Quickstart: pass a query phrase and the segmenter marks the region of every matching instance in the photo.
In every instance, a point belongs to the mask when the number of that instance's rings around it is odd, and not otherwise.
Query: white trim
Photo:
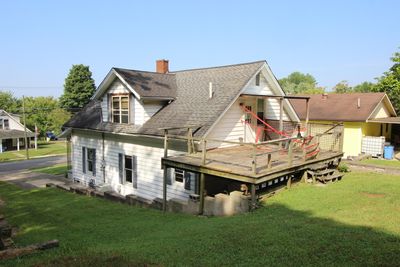
[[[257,74],[265,69],[267,72],[268,76],[264,75],[267,80],[272,80],[273,83],[272,86],[275,87],[270,89],[277,89],[281,96],[285,96],[285,93],[280,86],[276,78],[273,74],[267,62],[265,61],[262,65],[251,77],[229,105],[227,107],[215,121],[207,131],[204,136],[206,138],[219,122],[225,114],[232,106],[255,77]],[[289,117],[293,120],[293,116],[295,121],[300,122],[300,120],[293,108],[291,104],[289,103],[287,99],[285,99],[284,102],[284,108],[289,108],[290,113],[289,113]],[[270,79],[267,79],[269,75]],[[291,113],[292,117],[290,114]]]
[[[2,110],[7,116],[13,120],[19,125],[24,128],[26,127],[21,123],[17,121],[17,120],[6,111],[4,110]],[[27,131],[32,133],[32,131],[30,129],[26,128]],[[11,127],[10,130],[12,130]]]
[[[381,99],[377,104],[373,110],[369,115],[366,120],[366,122],[367,122],[379,107],[379,104],[383,102],[382,101],[386,99],[388,101],[389,105],[389,110],[390,108],[389,112],[393,114],[395,115],[393,116],[397,116],[397,115],[393,106],[391,102],[386,93],[385,93],[383,97]],[[383,105],[386,106],[387,108],[387,105]]]
[[[259,73],[265,65],[265,62],[246,83],[233,100],[225,109],[221,114],[209,128],[204,135],[205,139],[208,136],[213,129],[219,122],[226,113],[233,105],[240,96],[242,93],[250,83],[257,73]]]
[[[136,98],[140,100],[141,98],[139,94],[122,78],[114,68],[112,68],[109,72],[105,78],[98,87],[95,93],[91,98],[93,101],[93,99],[97,99],[101,97],[109,87],[109,86],[113,81],[115,77],[117,77],[123,85],[127,88],[133,93]]]

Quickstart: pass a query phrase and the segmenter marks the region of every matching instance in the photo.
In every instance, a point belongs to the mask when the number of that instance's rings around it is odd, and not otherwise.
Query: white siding
[[[251,80],[246,88],[243,93],[246,94],[266,95],[274,95],[273,91],[272,91],[271,87],[263,75],[261,73],[260,78],[260,82],[259,86],[256,85],[256,81],[255,77],[251,79]]]
[[[243,120],[244,118],[244,114],[239,104],[241,101],[240,97],[229,109],[211,131],[208,136],[209,138],[227,141],[234,141],[239,142],[240,138],[244,138],[244,124]],[[218,143],[210,143],[207,147],[218,147],[225,146],[228,144]]]
[[[19,130],[24,131],[24,127],[19,123],[16,121],[14,117],[5,115],[4,116],[0,116],[0,119],[5,119],[7,120],[8,118],[9,124],[9,129]],[[4,128],[4,125],[3,126]]]
[[[148,120],[157,112],[163,107],[163,103],[160,101],[143,102],[139,101],[135,98],[134,105],[134,115],[135,119],[134,123],[138,125],[143,125]]]
[[[279,120],[280,118],[280,104],[278,99],[272,98],[268,98],[264,100],[266,101],[265,102],[264,117],[271,120]],[[284,104],[283,116],[283,120],[286,121],[290,121],[290,119],[288,115]]]
[[[163,157],[163,150],[161,142],[159,146],[154,145],[157,141],[153,142],[140,140],[133,137],[129,139],[111,135],[106,135],[105,140],[105,165],[106,183],[112,186],[113,190],[123,195],[134,194],[150,200],[157,198],[162,198],[163,176],[163,171],[161,168],[161,157]],[[96,168],[98,176],[95,183],[102,184],[102,174],[100,166],[102,154],[101,145],[102,145],[101,136],[96,136],[91,133],[89,135],[81,132],[75,133],[72,138],[73,152],[73,172],[74,178],[87,182],[92,178],[91,175],[82,173],[82,157],[81,152],[83,146],[96,148],[97,158]],[[120,184],[119,179],[118,153],[129,155],[135,155],[137,158],[137,175],[138,173],[137,190],[130,184]],[[194,189],[189,191],[184,189],[184,183],[174,182],[168,186],[167,190],[169,198],[187,199],[190,193],[194,193]],[[169,155],[176,155],[182,153],[177,151],[169,150]],[[191,188],[195,189],[193,184]]]

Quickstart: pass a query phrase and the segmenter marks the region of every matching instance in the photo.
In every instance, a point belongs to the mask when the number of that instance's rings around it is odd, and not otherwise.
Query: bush
[[[341,172],[345,172],[343,173],[350,172],[350,169],[348,165],[344,163],[340,163],[338,167],[338,171]]]

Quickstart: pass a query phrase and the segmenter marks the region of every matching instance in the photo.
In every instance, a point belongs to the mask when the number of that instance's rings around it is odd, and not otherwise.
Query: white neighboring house
[[[20,117],[17,115],[8,113],[4,110],[0,109],[0,153],[11,150],[20,150],[20,148],[25,147],[25,135],[24,126],[20,122]],[[35,135],[31,130],[27,129],[28,145],[32,142]]]
[[[281,96],[285,95],[265,60],[242,64],[169,72],[167,60],[157,60],[157,72],[151,72],[112,68],[98,88],[89,104],[63,126],[70,132],[72,169],[72,176],[75,181],[91,186],[110,188],[122,195],[132,194],[150,200],[163,197],[163,171],[160,166],[163,155],[163,129],[170,127],[183,128],[193,128],[193,136],[200,138],[207,137],[222,140],[256,142],[257,122],[243,112],[243,105],[255,112],[260,117],[271,122],[279,120],[280,104],[277,98],[261,98],[256,95]],[[175,168],[169,175],[168,184],[168,199],[174,198],[183,200],[188,199],[189,195],[198,192],[199,179],[197,174]],[[298,123],[299,119],[289,102],[283,99],[283,121]],[[178,155],[187,149],[183,143],[171,142],[168,155]],[[220,147],[220,143],[212,143],[207,148]]]

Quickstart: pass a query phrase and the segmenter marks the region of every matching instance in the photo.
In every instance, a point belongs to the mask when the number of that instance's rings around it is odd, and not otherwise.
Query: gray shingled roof
[[[113,68],[141,97],[146,97],[175,98],[176,94],[177,88],[175,80],[175,75],[171,74],[164,74],[152,72],[139,71],[135,70],[130,70],[118,68]]]
[[[154,92],[159,91],[165,92],[173,87],[175,82],[176,88],[175,100],[157,113],[142,126],[127,124],[101,123],[101,110],[100,103],[94,100],[89,103],[84,109],[68,122],[63,127],[81,128],[124,133],[136,133],[150,135],[162,135],[160,128],[197,126],[194,135],[199,137],[204,135],[227,108],[238,96],[243,88],[262,66],[266,61],[257,61],[257,62],[210,68],[188,70],[173,72],[166,74],[162,74],[147,72],[140,72],[140,76],[143,81],[142,83],[138,83],[138,71],[123,70],[124,79],[130,79],[132,84],[140,87],[144,96],[157,96]],[[209,83],[212,82],[214,94],[210,100],[209,96]],[[153,92],[145,88],[153,84],[157,89]],[[164,81],[162,88],[158,87],[161,80]],[[121,69],[115,69],[121,75]],[[131,74],[136,78],[129,77]],[[172,96],[173,88],[170,95]]]
[[[25,137],[25,132],[23,131],[12,129],[10,130],[0,130],[0,139],[8,139],[21,138]],[[27,131],[27,137],[34,137],[35,135],[33,132]]]

